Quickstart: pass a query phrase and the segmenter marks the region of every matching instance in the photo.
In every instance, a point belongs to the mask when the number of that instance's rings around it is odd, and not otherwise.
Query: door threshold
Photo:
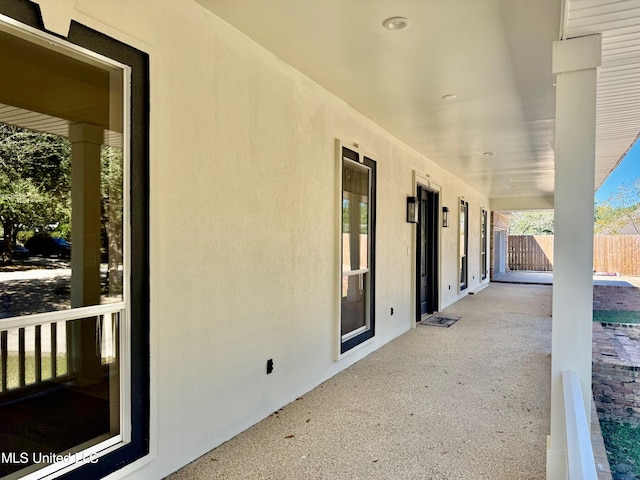
[[[439,312],[434,312],[430,313],[422,314],[417,323],[419,323],[429,319],[438,313]]]

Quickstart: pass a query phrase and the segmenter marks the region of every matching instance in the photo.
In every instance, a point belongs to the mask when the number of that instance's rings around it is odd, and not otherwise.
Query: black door
[[[417,193],[419,213],[419,222],[417,230],[417,263],[416,267],[417,277],[417,321],[421,320],[424,315],[438,311],[437,259],[438,211],[438,193],[430,191],[419,185]]]

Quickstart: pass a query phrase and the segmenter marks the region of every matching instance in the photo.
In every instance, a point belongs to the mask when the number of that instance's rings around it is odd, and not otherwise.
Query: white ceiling
[[[209,10],[348,103],[401,140],[490,197],[508,203],[537,205],[536,200],[554,196],[554,127],[555,95],[551,65],[552,41],[593,33],[603,33],[603,57],[602,88],[598,98],[597,186],[604,180],[633,142],[640,129],[638,84],[640,77],[640,0],[573,0],[565,6],[561,0],[195,0]],[[384,29],[381,22],[394,15],[410,18],[410,27],[396,32]],[[443,100],[443,95],[457,95],[454,100]],[[620,38],[621,30],[629,36]]]
[[[26,129],[67,137],[69,136],[69,128],[71,124],[75,122],[66,118],[57,117],[38,112],[31,109],[24,109],[0,103],[0,121],[7,124],[19,126]],[[114,147],[123,148],[123,132],[106,129],[104,131],[104,144]]]
[[[0,122],[57,135],[68,136],[70,124],[81,122],[97,125],[104,129],[105,143],[112,146],[122,147],[122,117],[111,113],[112,107],[109,102],[117,101],[114,86],[122,78],[119,70],[98,62],[88,62],[74,51],[60,49],[52,42],[21,33],[11,25],[3,22],[0,26],[0,116]]]

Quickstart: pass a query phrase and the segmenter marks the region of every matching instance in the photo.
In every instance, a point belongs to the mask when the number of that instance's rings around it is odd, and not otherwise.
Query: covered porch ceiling
[[[195,0],[202,5],[380,125],[396,137],[491,198],[493,209],[546,208],[553,207],[554,183],[554,132],[555,102],[554,79],[551,70],[553,41],[598,33],[603,37],[603,60],[599,80],[597,102],[596,189],[623,158],[640,131],[640,0],[349,0]],[[408,28],[391,30],[382,25],[389,17],[406,17]]]
[[[26,35],[6,25],[0,30],[0,57],[2,61],[0,68],[0,122],[32,130],[68,137],[70,124],[85,123],[97,126],[104,130],[104,144],[121,148],[123,143],[123,130],[122,99],[122,73],[114,68],[109,68],[97,60],[89,61],[77,52],[59,48],[57,44],[44,39]]]

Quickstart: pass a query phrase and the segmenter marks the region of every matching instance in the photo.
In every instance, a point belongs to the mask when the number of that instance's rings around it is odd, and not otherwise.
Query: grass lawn
[[[17,388],[19,385],[19,356],[14,354],[9,354],[7,360],[7,389]],[[35,383],[35,358],[33,354],[27,354],[25,360],[25,382],[27,385]],[[52,374],[51,369],[51,356],[45,353],[42,357],[42,378],[45,379],[51,378]],[[66,374],[67,367],[66,362],[66,355],[58,355],[56,361],[57,371],[57,375],[61,375]]]
[[[640,324],[640,312],[634,311],[622,311],[618,310],[614,311],[600,310],[593,310],[593,321],[601,322],[606,323],[619,323]]]
[[[619,475],[627,475],[623,478],[634,478],[628,476],[629,474],[640,476],[640,428],[626,423],[620,423],[612,421],[601,421],[601,427],[604,440],[614,479]]]

